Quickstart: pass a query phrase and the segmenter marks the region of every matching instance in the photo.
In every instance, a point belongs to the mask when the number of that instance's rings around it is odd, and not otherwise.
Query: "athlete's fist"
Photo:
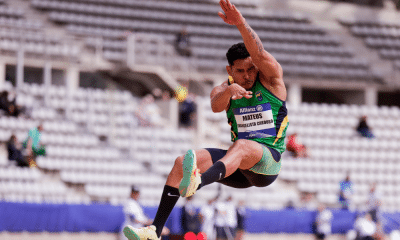
[[[231,99],[233,100],[240,99],[244,97],[248,99],[252,97],[252,93],[251,91],[247,91],[246,89],[235,83],[233,83],[233,84],[229,86],[229,88],[231,95]]]
[[[219,3],[223,11],[224,12],[218,12],[218,15],[223,19],[225,23],[227,23],[231,25],[238,25],[243,23],[244,21],[244,19],[241,13],[236,8],[229,0],[220,0],[220,2]]]

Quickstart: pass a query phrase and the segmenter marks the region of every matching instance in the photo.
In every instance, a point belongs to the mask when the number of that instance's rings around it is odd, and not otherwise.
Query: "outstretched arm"
[[[240,99],[243,97],[247,98],[251,98],[252,96],[252,92],[245,89],[239,85],[235,83],[234,83],[230,85],[229,86],[227,82],[225,82],[220,85],[215,87],[211,92],[210,96],[211,100],[211,105],[212,111],[216,113],[228,109],[231,97],[234,101],[236,99]]]
[[[227,23],[231,25],[235,25],[237,27],[241,34],[246,47],[254,63],[259,69],[266,77],[282,78],[282,69],[280,65],[272,55],[265,50],[259,37],[246,21],[240,12],[229,0],[220,0],[220,5],[223,11],[217,14]]]

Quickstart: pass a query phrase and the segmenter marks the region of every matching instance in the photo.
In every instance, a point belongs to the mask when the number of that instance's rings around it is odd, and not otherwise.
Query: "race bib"
[[[269,137],[276,136],[276,131],[272,112],[270,103],[266,103],[261,105],[245,107],[233,109],[233,113],[234,113],[237,124],[238,130],[238,139],[264,138]]]

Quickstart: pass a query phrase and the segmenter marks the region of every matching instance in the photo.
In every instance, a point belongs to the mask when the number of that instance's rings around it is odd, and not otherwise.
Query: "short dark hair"
[[[140,189],[133,185],[131,187],[131,193],[139,193],[140,191]]]
[[[241,42],[231,46],[227,52],[226,55],[229,65],[233,65],[234,61],[238,59],[245,59],[249,57],[250,55],[246,48],[244,43],[242,42]]]

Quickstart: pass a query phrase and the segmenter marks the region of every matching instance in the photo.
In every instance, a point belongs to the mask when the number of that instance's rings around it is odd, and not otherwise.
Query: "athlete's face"
[[[233,62],[233,65],[230,65],[226,67],[228,74],[233,77],[235,83],[236,83],[246,89],[250,89],[253,85],[256,80],[257,75],[258,71],[257,67],[254,64],[250,56],[249,58],[242,59],[238,59]]]

